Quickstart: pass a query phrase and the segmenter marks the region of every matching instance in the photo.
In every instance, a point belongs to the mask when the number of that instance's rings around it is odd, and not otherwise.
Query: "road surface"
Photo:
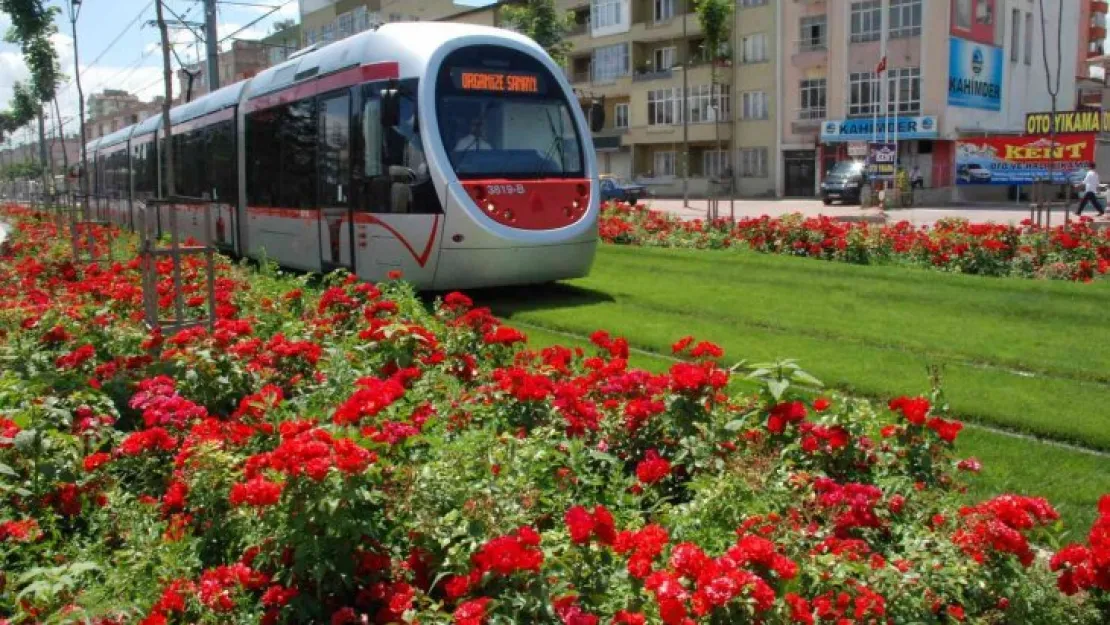
[[[1028,203],[1018,204],[996,204],[959,207],[953,206],[887,210],[888,222],[908,221],[916,225],[933,225],[940,219],[956,217],[963,218],[975,223],[991,222],[1016,224],[1030,216]],[[777,217],[794,213],[801,213],[807,216],[823,215],[837,217],[874,213],[876,211],[863,211],[857,206],[832,205],[826,207],[820,199],[760,200],[735,200],[735,215],[737,219],[765,216]],[[684,207],[682,199],[652,199],[647,202],[651,208],[671,213],[684,219],[705,218],[707,202],[703,200],[690,200],[690,207]],[[723,199],[719,204],[720,217],[729,217],[729,202]],[[1063,211],[1058,209],[1053,212],[1051,223],[1055,225],[1063,222]],[[1097,216],[1094,211],[1085,211],[1084,215]]]

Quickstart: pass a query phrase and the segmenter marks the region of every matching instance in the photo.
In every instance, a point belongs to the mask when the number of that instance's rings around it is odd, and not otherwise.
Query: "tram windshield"
[[[464,58],[445,66],[439,84],[437,107],[442,140],[456,174],[463,179],[486,178],[522,178],[579,177],[584,175],[582,147],[572,113],[556,82],[536,60],[514,51],[495,48],[478,58]]]

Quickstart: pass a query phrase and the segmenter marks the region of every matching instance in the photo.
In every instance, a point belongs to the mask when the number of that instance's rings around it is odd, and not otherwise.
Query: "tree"
[[[16,120],[20,122],[16,128],[37,118],[39,123],[39,145],[42,162],[46,161],[45,129],[43,120],[44,106],[54,98],[60,74],[56,52],[50,37],[58,32],[53,19],[59,11],[56,7],[47,7],[42,0],[0,0],[0,9],[11,16],[12,25],[5,37],[5,41],[19,45],[31,75],[31,81],[29,89],[31,106],[28,107],[27,92],[16,94],[11,117],[5,127]]]
[[[570,44],[564,40],[573,22],[573,15],[570,11],[562,13],[556,8],[554,0],[528,0],[516,5],[510,4],[504,5],[501,9],[502,22],[507,26],[533,39],[560,65],[564,64],[570,49]]]
[[[292,18],[284,20],[280,20],[274,23],[271,27],[271,32],[272,34],[281,32],[287,30],[296,26],[296,21]]]
[[[722,56],[721,52],[725,45],[729,41],[732,24],[734,2],[730,0],[697,0],[696,5],[697,16],[705,37],[706,57],[711,61],[711,92],[716,99],[715,129],[718,159],[721,151],[720,124],[721,109],[720,104],[722,99],[719,94],[719,88],[716,71],[718,61]],[[715,218],[719,215],[713,214],[708,217]],[[688,110],[683,112],[688,115]]]

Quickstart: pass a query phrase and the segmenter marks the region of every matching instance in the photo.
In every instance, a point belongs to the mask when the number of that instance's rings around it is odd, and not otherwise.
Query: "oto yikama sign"
[[[870,143],[867,162],[867,168],[868,176],[873,179],[893,179],[896,173],[897,157],[896,145],[892,143]]]
[[[1100,109],[1086,109],[1088,110],[1065,111],[1057,112],[1055,119],[1056,132],[1062,134],[1110,132],[1110,111],[1104,111]],[[1052,114],[1049,112],[1027,113],[1025,133],[1030,134],[1049,134],[1052,130]]]
[[[994,46],[968,41],[955,37],[950,37],[950,60],[948,90],[948,104],[954,106],[987,110],[1000,111],[1002,98],[1003,59],[1002,49]]]
[[[1058,137],[1054,150],[1049,137],[1011,137],[963,139],[956,142],[957,185],[1026,185],[1048,178],[1053,157],[1058,162],[1052,173],[1052,181],[1059,183],[1065,183],[1073,172],[1084,169],[1085,164],[1095,159],[1096,141],[1093,134]]]

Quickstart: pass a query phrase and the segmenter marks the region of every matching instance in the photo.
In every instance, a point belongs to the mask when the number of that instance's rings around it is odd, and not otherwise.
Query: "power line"
[[[231,34],[226,36],[219,41],[220,44],[233,38],[240,33],[250,28],[259,22],[269,17],[281,9],[295,1],[293,0],[287,0],[281,4],[271,7],[270,11],[267,12]]]
[[[85,65],[86,71],[94,67],[122,38],[141,18],[145,12],[153,6],[153,0],[147,3],[131,21],[121,30],[107,47],[90,63]],[[71,86],[75,84],[75,80],[73,78],[57,91],[59,95],[64,92]]]

